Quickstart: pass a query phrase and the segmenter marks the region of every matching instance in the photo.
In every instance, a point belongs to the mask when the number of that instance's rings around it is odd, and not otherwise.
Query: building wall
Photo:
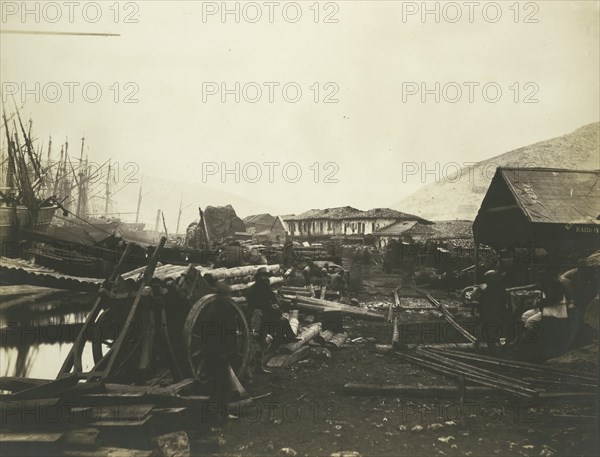
[[[380,229],[398,221],[398,219],[354,219],[350,220],[343,221],[344,227],[344,234],[360,234],[364,235],[371,234]]]
[[[389,225],[397,221],[397,219],[359,219],[337,220],[318,219],[318,220],[309,219],[307,220],[294,220],[287,221],[288,229],[288,234],[295,236],[324,236],[347,235],[368,235],[379,229]]]

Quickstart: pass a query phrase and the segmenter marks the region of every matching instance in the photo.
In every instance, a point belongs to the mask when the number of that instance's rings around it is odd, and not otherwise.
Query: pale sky
[[[59,31],[121,34],[115,37],[2,34],[0,70],[4,93],[13,92],[25,118],[33,118],[35,133],[46,142],[50,133],[57,144],[69,137],[72,155],[78,156],[80,137],[85,136],[89,158],[98,162],[111,158],[122,165],[134,161],[145,176],[180,182],[202,184],[203,162],[225,163],[230,170],[239,162],[241,183],[229,174],[223,184],[219,175],[208,176],[204,185],[258,202],[257,207],[275,207],[292,214],[311,208],[350,205],[364,209],[389,206],[423,185],[417,177],[402,183],[402,162],[435,163],[479,161],[531,143],[568,133],[581,126],[599,120],[599,2],[521,2],[515,10],[513,2],[478,2],[470,22],[468,2],[427,2],[428,9],[440,8],[439,23],[433,14],[421,17],[422,2],[364,1],[312,2],[279,2],[269,23],[269,2],[227,2],[228,9],[239,8],[240,16],[202,15],[222,7],[222,2],[154,1],[121,3],[117,24],[110,2],[100,4],[101,19],[95,23],[88,21],[96,12],[89,2],[78,2],[70,23],[68,4],[57,1],[62,17],[52,24],[57,12],[40,2],[38,12],[21,17],[22,2],[3,2],[2,30]],[[240,83],[239,104],[230,93],[223,104],[220,94],[206,95],[206,82],[235,90],[235,82]],[[297,183],[286,182],[281,169],[286,162],[297,162],[303,174]],[[431,89],[440,83],[439,104],[430,93],[423,104],[419,93],[411,95],[405,92],[422,84]],[[253,180],[256,170],[247,165],[251,162],[261,163],[262,177],[257,183],[243,182],[242,166]],[[99,86],[103,92],[98,102],[85,101],[80,87],[90,82],[89,98]],[[296,104],[285,100],[281,87],[288,83],[288,101],[299,87],[303,91]],[[54,84],[64,88],[56,103],[51,103]],[[271,184],[265,162],[277,162]],[[71,104],[66,83],[78,83]],[[256,103],[250,103],[257,85],[264,90]],[[325,175],[335,170],[336,183],[324,183]],[[319,183],[314,183],[314,162],[320,163]],[[323,103],[323,99],[333,91],[338,103]],[[136,104],[122,100],[135,89]],[[491,103],[497,86],[503,91],[497,103]],[[491,87],[485,100],[481,87],[489,82]],[[272,83],[274,99],[270,104],[267,83]],[[474,88],[472,103],[465,83],[471,83]],[[148,206],[146,218],[151,220],[156,210]],[[22,94],[24,86],[41,97]],[[251,22],[259,9],[263,16],[256,23]],[[298,10],[303,14],[295,24],[291,22]],[[443,96],[459,99],[455,104],[444,100]],[[293,179],[296,172],[291,167],[286,178]],[[127,14],[138,23],[124,23]],[[457,97],[456,86],[463,87],[462,96]],[[524,103],[527,95],[538,103]],[[496,23],[491,22],[499,11],[502,15]],[[37,1],[27,3],[35,12]],[[457,10],[463,15],[453,24]],[[326,15],[338,22],[324,22]],[[337,164],[325,170],[328,161]],[[113,99],[119,86],[119,100]]]

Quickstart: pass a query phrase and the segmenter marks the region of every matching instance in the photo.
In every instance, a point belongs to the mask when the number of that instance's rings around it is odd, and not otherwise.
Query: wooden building
[[[408,221],[430,223],[418,217],[387,208],[377,208],[366,211],[347,206],[334,208],[309,210],[299,215],[291,216],[285,216],[285,221],[288,226],[288,233],[296,238],[306,240],[350,239],[363,238],[368,235],[372,235],[382,228],[401,221]]]
[[[473,225],[473,232],[476,245],[485,244],[498,250],[527,251],[534,253],[540,252],[552,256],[577,258],[586,256],[600,248],[600,170],[576,170],[541,168],[498,168],[485,196]]]
[[[262,213],[264,214],[252,215],[243,219],[247,232],[251,233],[257,240],[262,241],[284,242],[287,234],[287,226],[280,216],[273,216],[267,213]]]

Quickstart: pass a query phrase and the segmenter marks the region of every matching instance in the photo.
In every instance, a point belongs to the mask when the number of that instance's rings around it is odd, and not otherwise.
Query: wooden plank
[[[47,382],[47,383],[38,385],[12,394],[12,399],[26,399],[43,398],[57,395],[63,393],[77,385],[80,377],[77,373],[71,373],[61,378]]]
[[[591,375],[582,372],[578,372],[551,366],[513,360],[509,360],[480,354],[463,353],[449,350],[439,351],[450,356],[481,362],[503,367],[519,369],[540,373],[545,375],[562,376],[567,376],[573,378],[578,378],[589,381],[597,381],[597,379]]]
[[[400,344],[400,335],[399,320],[398,316],[396,316],[393,321],[392,338],[391,346],[395,348],[399,348]]]
[[[70,457],[150,457],[153,455],[153,451],[149,450],[145,450],[124,448],[102,447],[97,449],[88,451],[86,450],[67,450],[63,452],[65,456]]]
[[[325,299],[326,289],[327,291],[327,286],[322,286],[321,288],[320,295],[319,299],[323,300]]]
[[[64,438],[64,442],[65,446],[91,447],[96,445],[97,440],[100,432],[97,428],[82,428],[80,429],[70,430],[65,434]]]
[[[379,320],[383,321],[387,318],[384,315],[356,307],[341,304],[337,302],[333,302],[326,300],[322,300],[314,298],[298,296],[284,296],[284,298],[294,301],[294,307],[298,309],[313,312],[318,312],[326,310],[340,310],[344,315],[358,319],[373,320]]]
[[[344,392],[354,395],[408,396],[424,397],[428,398],[437,397],[458,397],[461,391],[455,386],[426,386],[404,385],[399,384],[395,385],[368,384],[358,383],[348,383],[344,385]],[[498,393],[497,389],[488,387],[472,386],[465,387],[467,393],[481,395],[489,395]]]
[[[90,415],[94,420],[94,425],[102,421],[129,422],[135,422],[144,420],[149,416],[155,405],[153,404],[119,404],[115,405],[94,405]],[[87,408],[86,406],[73,408],[73,412],[78,412]]]
[[[24,390],[50,382],[52,380],[46,379],[33,378],[11,377],[0,377],[0,390],[5,390],[13,392]]]
[[[306,346],[302,346],[296,351],[290,354],[286,354],[278,355],[270,359],[267,363],[267,367],[274,368],[288,368],[294,363],[306,357],[310,351],[310,348]]]
[[[406,354],[407,353],[396,352],[396,354],[419,366],[426,368],[436,373],[459,380],[462,376],[468,381],[476,383],[484,386],[496,388],[521,397],[531,398],[537,396],[537,392],[531,393],[530,389],[525,389],[519,386],[509,386],[502,382],[498,382],[493,378],[477,374],[470,373],[466,373],[462,370],[442,364],[435,363],[431,361],[421,359],[417,357]]]
[[[457,322],[452,314],[437,300],[430,294],[424,291],[417,289],[417,291],[425,296],[433,305],[437,306],[442,313],[445,319],[458,331],[469,341],[473,343],[477,343],[477,338],[471,334],[465,329]]]
[[[65,434],[63,433],[52,433],[30,432],[17,433],[5,432],[0,432],[0,443],[40,443],[47,444],[59,442]]]

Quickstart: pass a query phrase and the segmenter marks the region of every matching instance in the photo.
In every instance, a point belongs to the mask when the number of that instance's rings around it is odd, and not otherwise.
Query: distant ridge
[[[600,123],[596,122],[579,128],[571,133],[516,149],[480,162],[474,165],[471,170],[463,169],[460,175],[449,176],[445,179],[427,185],[391,206],[393,208],[418,215],[428,220],[474,219],[497,166],[560,168],[588,170],[600,169],[600,152],[599,139]]]

